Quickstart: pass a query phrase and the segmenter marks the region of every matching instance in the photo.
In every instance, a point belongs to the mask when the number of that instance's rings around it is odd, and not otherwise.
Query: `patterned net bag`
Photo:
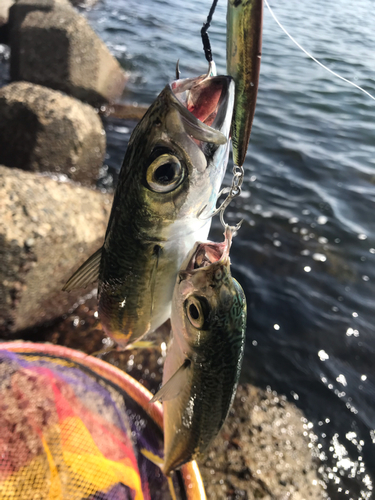
[[[161,407],[148,404],[151,394],[126,374],[106,363],[73,350],[56,346],[20,343],[0,344],[0,500],[82,500],[133,500],[170,498],[167,482],[159,470],[140,453],[140,449],[145,448],[160,456],[163,450],[162,421]],[[185,465],[173,479],[178,498],[204,499],[203,485],[195,463]]]

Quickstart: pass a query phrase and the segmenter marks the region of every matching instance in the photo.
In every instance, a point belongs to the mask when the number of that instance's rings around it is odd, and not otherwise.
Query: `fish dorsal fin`
[[[177,397],[183,388],[186,384],[186,379],[191,365],[191,361],[186,358],[183,364],[161,388],[150,401],[151,404],[157,401],[161,402],[171,400]]]
[[[80,267],[71,277],[64,286],[62,290],[65,291],[70,291],[74,289],[84,288],[98,280],[100,264],[102,252],[102,247],[101,247],[83,263]]]

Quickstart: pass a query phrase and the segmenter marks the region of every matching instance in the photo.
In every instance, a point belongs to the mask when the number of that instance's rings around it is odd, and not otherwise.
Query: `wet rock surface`
[[[66,175],[73,180],[89,184],[93,184],[98,176],[105,152],[105,133],[100,119],[93,108],[61,93],[41,86],[23,82],[16,82],[0,89],[0,164],[32,171],[48,171]]]
[[[22,80],[46,86],[56,90],[60,90],[77,98],[95,105],[113,101],[121,96],[126,80],[126,75],[117,61],[110,53],[105,45],[91,28],[84,17],[77,13],[66,0],[21,0],[12,7],[10,17],[11,63],[10,67],[12,80]]]
[[[14,338],[15,332],[52,320],[67,312],[84,292],[81,290],[70,294],[61,291],[63,284],[84,260],[102,244],[112,201],[111,196],[65,182],[61,182],[38,175],[0,166],[0,334],[3,339]]]

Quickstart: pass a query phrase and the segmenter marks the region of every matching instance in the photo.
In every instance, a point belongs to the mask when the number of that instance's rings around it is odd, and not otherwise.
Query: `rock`
[[[76,181],[91,184],[95,182],[105,154],[105,133],[100,119],[92,107],[75,99],[44,87],[24,82],[16,82],[0,89],[0,164],[25,170],[57,172],[63,174]]]
[[[0,16],[0,44],[8,44],[9,42],[9,25],[8,23],[2,24],[2,19]],[[1,65],[3,57],[4,46],[0,46],[0,65]]]
[[[53,319],[67,312],[85,292],[81,290],[69,294],[61,291],[63,285],[70,276],[86,258],[102,245],[112,200],[110,195],[100,193],[80,186],[65,182],[58,182],[48,177],[0,166],[0,337],[9,339],[13,333]]]
[[[9,25],[8,21],[9,15],[9,9],[14,2],[14,0],[0,0],[0,44],[9,44]],[[1,62],[1,51],[0,53],[0,64]]]
[[[90,8],[97,4],[99,0],[69,0],[73,6],[77,7]]]
[[[232,410],[219,435],[210,447],[207,458],[199,464],[204,481],[208,498],[219,500],[243,498],[249,500],[259,499],[270,500],[313,500],[326,498],[323,485],[317,474],[318,465],[314,461],[311,451],[311,443],[308,437],[307,422],[301,411],[283,397],[270,390],[264,391],[249,384],[239,385]]]
[[[13,34],[11,43],[13,56],[11,60],[11,74],[19,67],[19,55],[21,48],[19,34],[21,25],[27,14],[36,10],[45,12],[49,12],[56,8],[61,9],[66,9],[74,11],[68,0],[16,0],[9,10],[9,25]]]
[[[64,0],[20,0],[10,9],[11,39],[11,80],[23,80],[43,85],[53,89],[63,91],[77,98],[95,105],[116,100],[122,93],[126,79],[125,74],[118,62],[110,53],[104,44],[91,28],[85,19],[79,14]]]
[[[14,0],[1,0],[0,3],[0,26],[7,23],[8,21],[9,13],[9,9],[12,5],[14,2]]]

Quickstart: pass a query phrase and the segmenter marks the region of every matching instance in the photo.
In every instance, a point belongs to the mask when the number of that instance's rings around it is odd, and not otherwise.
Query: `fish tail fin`
[[[148,450],[142,447],[141,452],[143,456],[144,456],[155,465],[159,467],[164,474],[163,468],[164,462],[162,458]],[[169,474],[165,476],[167,480],[172,500],[177,500],[177,497],[175,489],[171,475],[169,475]]]

